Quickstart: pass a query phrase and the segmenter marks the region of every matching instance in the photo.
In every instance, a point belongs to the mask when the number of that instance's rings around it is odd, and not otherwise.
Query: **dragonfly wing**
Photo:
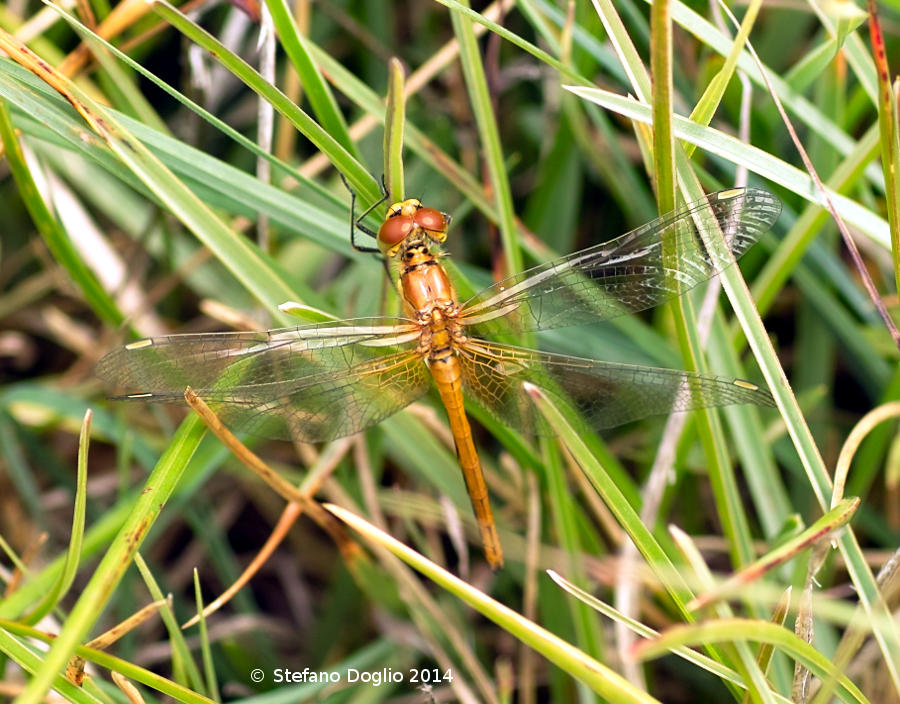
[[[419,329],[411,320],[400,318],[364,318],[253,332],[234,332],[181,334],[143,339],[116,349],[101,359],[95,370],[96,374],[110,385],[134,393],[146,392],[182,394],[188,384],[198,389],[231,383],[248,385],[282,380],[293,365],[298,367],[294,373],[300,375],[317,371],[305,361],[315,356],[317,350],[400,345],[417,338]]]
[[[416,348],[420,330],[411,320],[380,318],[344,321],[250,333],[239,332],[178,335],[146,339],[115,350],[98,362],[97,374],[111,386],[127,391],[119,399],[182,404],[185,387],[189,385],[214,409],[228,426],[268,437],[294,437],[310,442],[329,440],[363,430],[398,411],[425,392],[429,386],[429,372]]]
[[[571,404],[589,425],[598,429],[612,427],[642,418],[671,412],[744,403],[773,407],[774,402],[770,393],[745,381],[678,370],[600,361],[542,352],[481,340],[470,340],[459,348],[463,382],[466,392],[477,398],[500,422],[528,433],[545,434],[543,424],[533,403],[523,389],[523,382],[534,383],[556,400]]]
[[[475,337],[491,337],[507,332],[524,332],[606,320],[623,314],[645,310],[677,296],[717,274],[753,245],[759,236],[771,227],[780,214],[781,204],[775,196],[763,190],[746,188],[718,192],[667,214],[611,241],[588,248],[505,279],[480,292],[464,305],[461,320]],[[703,237],[723,235],[732,256],[720,257],[706,249]],[[676,267],[666,266],[663,256],[664,239],[677,252]]]
[[[345,348],[331,348],[316,352],[314,363],[321,371],[283,381],[234,387],[226,391],[211,390],[197,393],[211,404],[226,424],[266,437],[294,438],[308,442],[320,442],[352,434],[373,426],[402,409],[426,392],[430,386],[430,374],[422,357],[415,349],[373,357],[368,349],[365,358]]]

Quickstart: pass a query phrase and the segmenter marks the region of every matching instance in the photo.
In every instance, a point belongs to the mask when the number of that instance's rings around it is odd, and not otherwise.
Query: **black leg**
[[[369,207],[357,218],[355,215],[355,209],[356,193],[350,186],[343,174],[339,172],[340,177],[351,196],[350,221],[350,238],[351,244],[357,251],[369,253],[381,251],[377,248],[358,244],[356,237],[357,229],[373,239],[377,239],[377,233],[370,228],[361,223],[374,209],[383,203],[388,199],[388,194],[383,175],[381,180],[382,190],[382,198]]]

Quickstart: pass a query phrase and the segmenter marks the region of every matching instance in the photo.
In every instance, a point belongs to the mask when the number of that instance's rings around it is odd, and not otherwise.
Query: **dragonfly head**
[[[418,199],[411,198],[394,204],[389,207],[385,219],[378,232],[378,245],[387,258],[394,257],[405,243],[409,244],[416,240],[421,241],[429,240],[436,243],[442,243],[446,238],[451,219],[449,215],[432,208],[425,208]]]

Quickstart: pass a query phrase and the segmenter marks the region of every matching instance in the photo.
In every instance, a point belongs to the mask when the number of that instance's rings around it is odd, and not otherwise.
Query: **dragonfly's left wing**
[[[720,272],[753,245],[759,236],[773,225],[781,210],[781,204],[775,196],[761,189],[748,188],[720,191],[665,215],[611,241],[591,247],[520,273],[497,283],[480,292],[463,306],[460,320],[475,337],[492,337],[507,332],[524,332],[595,322],[650,308],[681,294]],[[704,239],[723,236],[731,253],[720,256],[706,249]],[[675,254],[671,266],[663,251],[665,241]]]
[[[374,318],[342,321],[257,332],[201,333],[150,338],[126,345],[104,356],[95,372],[111,386],[124,391],[117,399],[165,403],[182,403],[185,386],[191,386],[229,426],[263,436],[295,438],[310,442],[328,440],[358,432],[397,412],[427,391],[430,377],[418,349],[419,327],[407,319]]]
[[[600,361],[543,352],[477,339],[471,339],[458,349],[465,391],[476,398],[502,423],[529,433],[541,433],[543,427],[533,403],[523,390],[523,382],[531,382],[558,400],[571,404],[590,426],[599,429],[611,427],[650,416],[702,408],[747,403],[763,406],[773,406],[774,402],[769,392],[743,380],[712,376],[678,370]]]

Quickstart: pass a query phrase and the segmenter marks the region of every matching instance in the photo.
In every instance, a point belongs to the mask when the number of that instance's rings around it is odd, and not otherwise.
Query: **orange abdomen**
[[[487,560],[494,569],[499,568],[503,564],[502,550],[490,507],[488,492],[479,458],[475,448],[470,426],[465,413],[461,383],[461,373],[458,358],[453,350],[448,350],[445,355],[430,362],[430,369],[442,401],[446,409],[452,434],[454,438],[459,462],[462,469],[473,509],[479,526]]]

